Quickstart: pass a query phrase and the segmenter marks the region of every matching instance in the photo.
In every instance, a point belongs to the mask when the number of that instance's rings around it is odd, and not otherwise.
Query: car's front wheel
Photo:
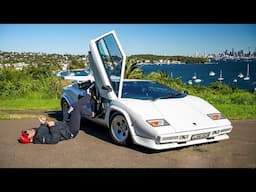
[[[70,107],[68,103],[65,99],[62,99],[61,103],[62,115],[62,119],[64,120],[68,119],[69,114],[68,113],[69,107]]]
[[[109,128],[110,135],[114,142],[119,145],[127,145],[130,143],[129,128],[126,118],[121,114],[120,113],[117,113],[113,114],[110,120],[110,130]]]

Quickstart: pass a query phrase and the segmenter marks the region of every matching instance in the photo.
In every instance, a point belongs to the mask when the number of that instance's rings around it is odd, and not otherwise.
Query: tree
[[[72,59],[70,64],[69,67],[70,70],[75,69],[80,69],[85,67],[84,63],[80,63],[75,57],[74,59]]]
[[[143,75],[143,71],[139,68],[138,67],[137,63],[134,62],[134,60],[127,60],[125,68],[125,78],[132,79],[140,79]]]

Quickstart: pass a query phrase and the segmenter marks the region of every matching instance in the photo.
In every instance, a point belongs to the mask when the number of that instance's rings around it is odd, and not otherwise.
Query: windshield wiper
[[[176,96],[172,93],[169,93],[169,94],[159,97],[158,97],[152,100],[162,99],[173,98]]]
[[[179,98],[179,97],[184,95],[182,93],[178,93],[174,94],[172,93],[170,93],[164,96],[158,97],[152,100],[162,99],[175,98]]]

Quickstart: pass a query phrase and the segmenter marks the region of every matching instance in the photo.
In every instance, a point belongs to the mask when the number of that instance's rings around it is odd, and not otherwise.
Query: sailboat
[[[198,78],[193,81],[196,83],[200,83],[202,80]]]
[[[243,78],[245,76],[240,72],[238,75],[239,78]]]
[[[215,72],[214,71],[210,71],[209,74],[209,76],[215,76]]]
[[[198,78],[197,77],[196,73],[195,72],[193,77],[192,75],[192,79],[193,79],[195,83],[200,83],[202,80]]]
[[[188,84],[191,85],[193,84],[192,80],[188,80]]]
[[[194,76],[192,78],[193,80],[197,79],[196,73],[194,73]]]
[[[243,79],[246,80],[250,80],[249,73],[249,64],[247,64],[247,74],[245,78]]]
[[[220,75],[218,79],[220,81],[224,80],[224,78],[222,76],[222,70],[220,70]]]

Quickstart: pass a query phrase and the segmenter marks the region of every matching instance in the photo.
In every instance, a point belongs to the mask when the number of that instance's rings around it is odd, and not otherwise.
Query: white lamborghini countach
[[[228,134],[232,129],[231,122],[209,103],[198,97],[184,94],[153,81],[132,79],[124,79],[126,56],[114,31],[111,31],[89,42],[90,50],[88,54],[90,63],[90,68],[93,74],[94,80],[85,82],[74,83],[65,87],[61,96],[61,104],[63,116],[65,117],[71,104],[88,93],[88,89],[94,88],[93,101],[94,99],[92,111],[96,114],[93,118],[85,109],[84,117],[90,120],[105,126],[109,129],[110,136],[114,142],[119,145],[125,145],[132,143],[156,150],[160,150],[224,140],[229,138]]]

